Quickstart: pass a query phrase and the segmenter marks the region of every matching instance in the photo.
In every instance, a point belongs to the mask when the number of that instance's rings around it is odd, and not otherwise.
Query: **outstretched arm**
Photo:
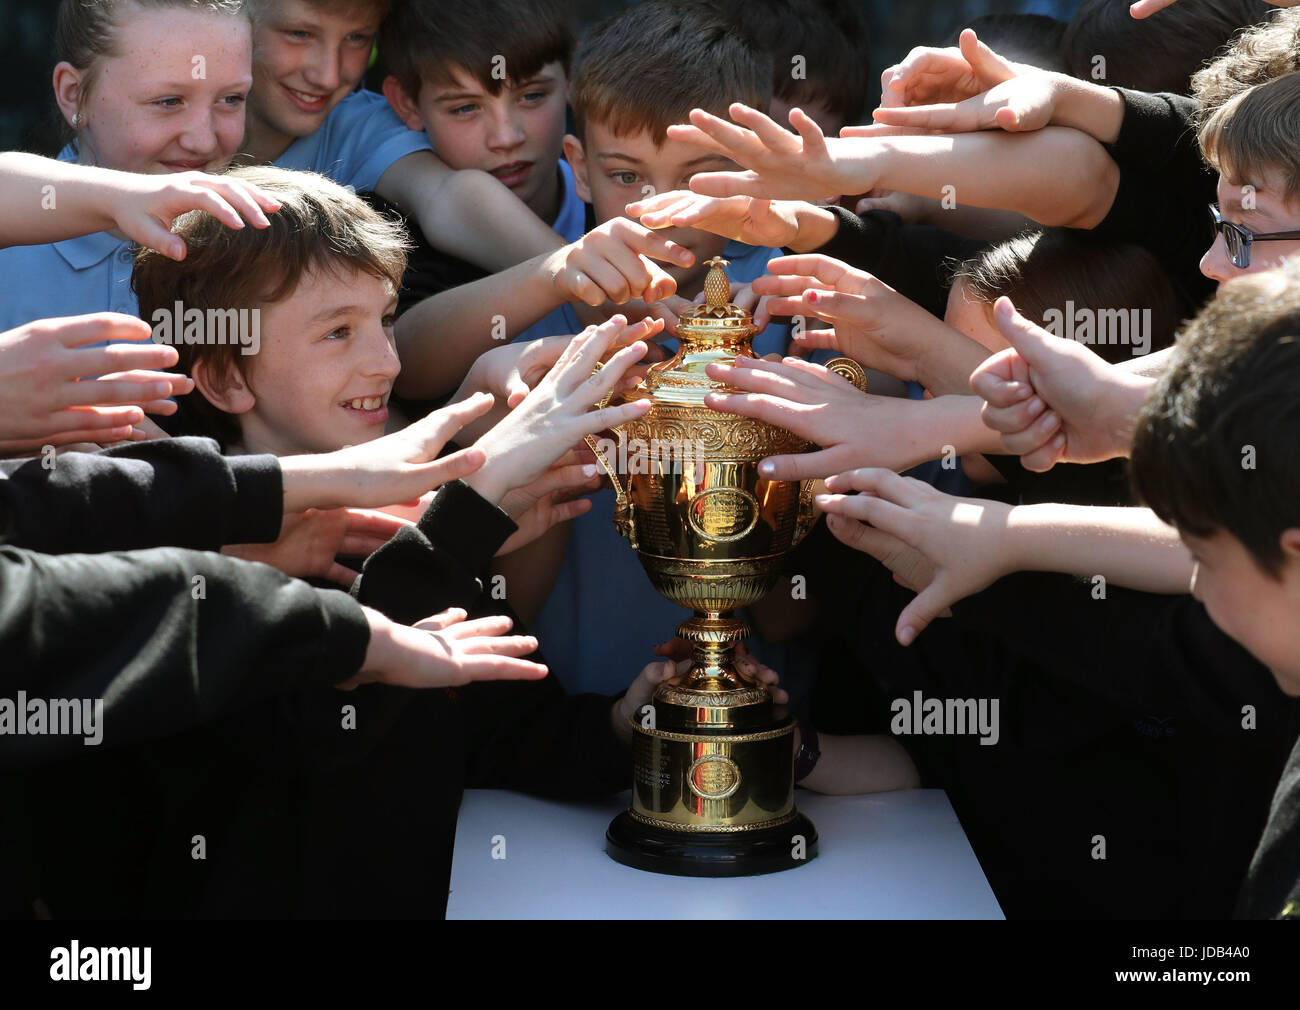
[[[564,241],[507,188],[488,173],[478,170],[452,170],[430,151],[417,151],[399,159],[385,171],[374,188],[377,194],[415,217],[429,243],[439,251],[464,259],[488,270],[498,271],[536,255],[559,248]]]
[[[881,469],[865,469],[837,475],[826,482],[831,494],[817,496],[817,504],[829,515],[828,526],[838,539],[883,561],[901,583],[919,592],[899,617],[896,632],[899,642],[908,646],[920,631],[955,603],[1015,571],[1050,571],[1102,579],[1128,588],[1157,593],[1187,593],[1193,570],[1191,556],[1174,529],[1160,522],[1149,509],[1054,505],[1010,506],[1000,502],[952,497],[916,480]]]
[[[1097,141],[1076,130],[1052,127],[1027,134],[981,133],[954,136],[900,135],[882,128],[879,136],[825,139],[816,123],[796,108],[789,115],[798,135],[783,129],[763,113],[738,103],[730,107],[731,123],[698,109],[691,111],[691,124],[668,127],[669,137],[709,149],[739,163],[746,171],[701,173],[691,179],[690,189],[715,198],[739,195],[776,199],[815,200],[850,192],[861,193],[879,187],[938,198],[947,196],[965,205],[1015,210],[1043,224],[1090,228],[1104,220],[1118,190],[1119,168]]]
[[[229,227],[240,229],[248,222],[259,228],[269,226],[265,214],[278,209],[278,202],[245,181],[195,172],[153,176],[68,163],[20,152],[0,152],[0,246],[43,244],[116,228],[132,240],[175,259],[184,259],[185,243],[169,231],[173,219],[190,210],[204,210]]]

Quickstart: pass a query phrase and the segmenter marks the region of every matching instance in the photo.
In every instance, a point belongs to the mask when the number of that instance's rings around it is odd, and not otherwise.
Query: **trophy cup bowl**
[[[645,870],[691,876],[734,876],[772,872],[800,865],[817,855],[817,831],[794,804],[794,719],[773,701],[767,687],[736,670],[733,651],[750,629],[730,613],[763,599],[782,578],[784,559],[813,526],[812,482],[770,480],[759,475],[758,462],[771,455],[804,452],[809,443],[785,430],[755,419],[715,411],[704,405],[705,394],[726,388],[706,376],[706,365],[754,356],[752,317],[729,301],[730,287],[721,259],[714,258],[705,283],[706,301],[681,315],[678,354],[651,367],[644,381],[624,399],[651,398],[652,410],[618,429],[622,448],[588,439],[615,487],[615,525],[629,540],[657,592],[694,613],[676,629],[692,646],[691,669],[659,685],[650,704],[633,717],[634,770],[631,806],[609,825],[606,851],[617,861]],[[838,358],[827,366],[865,389],[865,376],[858,363]]]

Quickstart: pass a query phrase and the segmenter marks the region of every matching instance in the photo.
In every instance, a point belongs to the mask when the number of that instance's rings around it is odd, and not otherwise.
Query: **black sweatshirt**
[[[1252,826],[1258,843],[1238,895],[1236,913],[1242,917],[1267,918],[1296,914],[1300,893],[1300,701],[1284,694],[1267,668],[1216,627],[1199,602],[1188,596],[1159,596],[1109,587],[1105,601],[1090,600],[1087,586],[1067,576],[1022,573],[1005,579],[953,607],[954,618],[968,625],[1003,628],[1016,651],[1049,665],[1053,673],[1113,699],[1162,708],[1221,742],[1222,758],[1206,765],[1203,794],[1188,797],[1188,808],[1194,810],[1198,797],[1207,810],[1185,828],[1226,857],[1239,851],[1244,829]],[[1258,812],[1247,824],[1237,824],[1220,803],[1203,801],[1215,796],[1251,795]],[[1199,880],[1187,880],[1188,889],[1199,887]],[[1262,795],[1274,794],[1270,809]]]
[[[215,550],[227,544],[273,542],[279,535],[283,505],[283,486],[278,459],[267,454],[225,458],[216,442],[205,438],[176,438],[128,444],[92,453],[68,452],[56,456],[48,470],[42,459],[0,461],[0,542],[50,554],[135,550],[163,546]]]
[[[1207,207],[1217,200],[1217,175],[1201,155],[1193,122],[1198,107],[1194,99],[1175,94],[1148,94],[1115,87],[1124,102],[1124,116],[1118,139],[1106,148],[1120,168],[1120,180],[1113,203],[1105,218],[1092,230],[1092,234],[1117,241],[1135,243],[1152,251],[1166,268],[1184,300],[1197,309],[1215,292],[1215,282],[1200,273],[1199,263],[1214,238]]]
[[[565,695],[554,677],[539,682],[478,684],[447,691],[410,691],[372,684],[349,693],[302,689],[182,735],[105,760],[103,754],[51,767],[36,777],[29,792],[39,829],[32,846],[44,865],[40,891],[56,916],[433,917],[444,913],[458,805],[463,787],[510,787],[551,796],[590,797],[622,789],[630,782],[630,756],[612,729],[609,697]],[[368,560],[355,592],[360,601],[409,622],[458,604],[476,615],[503,609],[484,592],[477,573],[515,527],[506,516],[459,482],[442,488],[418,526],[407,528]],[[71,781],[85,799],[72,810],[51,798],[66,795]],[[203,859],[194,858],[192,839],[202,835]]]

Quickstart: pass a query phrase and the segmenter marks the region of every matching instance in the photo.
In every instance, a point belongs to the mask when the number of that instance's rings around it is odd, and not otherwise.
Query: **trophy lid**
[[[663,402],[703,404],[704,396],[711,391],[723,389],[724,385],[709,378],[704,370],[711,363],[729,363],[738,357],[755,357],[751,339],[757,331],[750,313],[730,301],[730,281],[724,269],[730,263],[720,257],[714,257],[706,262],[710,268],[704,283],[705,302],[688,307],[680,314],[677,331],[680,342],[678,353],[669,360],[651,366],[642,389],[643,393]]]

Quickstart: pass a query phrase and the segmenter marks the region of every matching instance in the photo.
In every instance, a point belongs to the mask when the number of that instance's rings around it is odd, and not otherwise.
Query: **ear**
[[[237,365],[231,363],[223,375],[208,361],[194,361],[190,371],[197,392],[222,412],[236,415],[246,413],[255,406],[256,399]]]
[[[382,91],[389,104],[400,119],[411,129],[417,131],[423,131],[425,126],[416,101],[402,85],[395,76],[389,75],[383,80]]]
[[[1300,562],[1300,528],[1292,527],[1283,531],[1280,538],[1280,546],[1284,556],[1287,560]]]
[[[64,60],[54,68],[52,81],[56,103],[65,120],[71,125],[74,117],[81,109],[83,73]]]
[[[582,141],[572,134],[566,134],[563,140],[563,148],[565,157],[573,171],[576,193],[582,201],[589,204],[593,202],[589,183],[588,166]]]

